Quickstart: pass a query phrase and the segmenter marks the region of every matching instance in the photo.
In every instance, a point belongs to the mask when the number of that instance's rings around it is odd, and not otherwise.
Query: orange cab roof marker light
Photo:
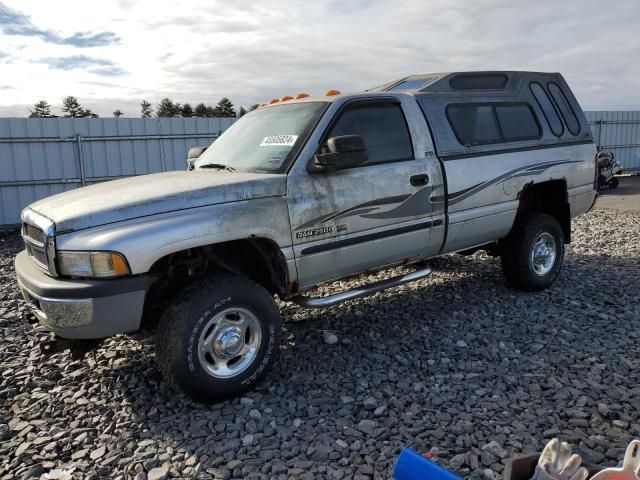
[[[279,100],[282,102],[290,100],[294,99],[292,98],[294,97],[290,96],[286,95],[288,96],[284,96]]]
[[[339,91],[334,89],[330,89],[325,92],[325,96],[330,96],[339,95],[340,93]]]
[[[307,93],[301,92],[302,93],[298,93],[295,97],[295,99],[299,99],[308,97],[311,96]]]
[[[278,103],[280,100],[276,98],[271,99],[268,103],[271,104]]]

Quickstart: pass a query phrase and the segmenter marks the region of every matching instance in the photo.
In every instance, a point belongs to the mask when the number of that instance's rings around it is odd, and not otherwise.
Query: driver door
[[[426,249],[431,232],[432,220],[430,173],[431,162],[424,156],[425,148],[415,149],[402,100],[394,97],[349,100],[338,106],[332,105],[333,115],[327,114],[330,120],[318,126],[319,134],[313,135],[289,175],[287,194],[298,280],[300,289],[322,282],[420,256]],[[314,154],[326,152],[328,138],[343,135],[360,135],[367,149],[368,161],[356,167],[311,173],[306,169]]]

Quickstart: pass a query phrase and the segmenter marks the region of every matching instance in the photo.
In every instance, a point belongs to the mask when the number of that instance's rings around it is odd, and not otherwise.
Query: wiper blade
[[[221,170],[226,170],[231,172],[235,172],[236,170],[235,168],[228,165],[215,163],[208,163],[210,164],[205,164],[198,167],[201,168],[213,168]]]

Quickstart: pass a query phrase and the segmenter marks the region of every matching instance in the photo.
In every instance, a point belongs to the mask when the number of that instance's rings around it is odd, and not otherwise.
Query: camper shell
[[[593,141],[592,134],[584,113],[561,74],[551,73],[512,71],[491,71],[424,74],[410,76],[390,82],[370,91],[412,93],[428,119],[438,156],[445,160],[457,158],[461,155],[480,155],[487,152],[514,151],[529,148],[551,147],[579,142],[589,143]],[[531,108],[535,114],[533,118],[539,128],[539,135],[521,139],[516,136],[505,142],[488,140],[468,144],[457,135],[452,125],[452,106],[492,106],[506,104]],[[496,109],[491,109],[494,116]]]

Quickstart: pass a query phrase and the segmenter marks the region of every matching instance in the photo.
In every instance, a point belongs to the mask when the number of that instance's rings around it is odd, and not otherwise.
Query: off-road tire
[[[171,303],[162,315],[156,333],[156,359],[161,372],[168,383],[195,401],[208,404],[222,401],[241,394],[253,388],[273,365],[279,352],[281,332],[281,317],[271,294],[261,286],[249,279],[231,274],[224,274],[197,281],[185,288]],[[198,342],[208,321],[220,312],[233,307],[241,308],[249,311],[257,318],[261,332],[261,343],[253,360],[245,370],[230,378],[217,378],[209,374],[201,363],[197,352]]]
[[[509,235],[501,243],[501,262],[503,274],[508,286],[512,288],[524,291],[538,291],[548,288],[556,279],[559,274],[564,259],[564,236],[562,228],[558,220],[549,215],[538,213],[533,213],[520,216]],[[551,268],[546,274],[540,275],[535,272],[531,263],[531,255],[535,241],[543,232],[552,236],[555,241],[555,259]]]

